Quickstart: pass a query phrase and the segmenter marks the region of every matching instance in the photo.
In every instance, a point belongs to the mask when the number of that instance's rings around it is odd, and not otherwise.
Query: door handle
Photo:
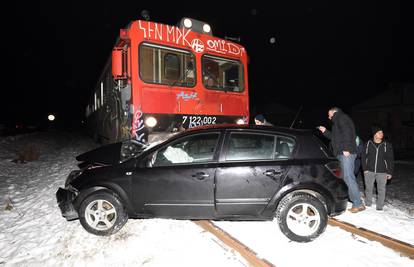
[[[203,172],[199,172],[197,173],[192,175],[192,177],[196,177],[198,180],[202,180],[209,177],[210,175]]]
[[[263,172],[263,174],[269,176],[273,176],[282,174],[282,171],[278,171],[271,169],[269,170],[265,170],[267,171]]]

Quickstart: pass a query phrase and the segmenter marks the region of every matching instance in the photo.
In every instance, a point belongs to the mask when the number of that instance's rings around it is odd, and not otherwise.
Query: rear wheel
[[[327,212],[323,203],[317,198],[311,195],[304,193],[297,193],[295,194],[290,194],[283,198],[277,208],[276,215],[280,229],[291,240],[298,242],[308,242],[313,240],[325,231],[327,224]]]
[[[90,233],[97,235],[110,235],[115,233],[121,229],[128,219],[127,214],[118,196],[112,192],[106,191],[99,191],[89,196],[80,204],[79,215],[80,222],[84,229]]]

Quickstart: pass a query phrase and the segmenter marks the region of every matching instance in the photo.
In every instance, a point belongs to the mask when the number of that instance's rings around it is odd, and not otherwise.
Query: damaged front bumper
[[[67,219],[68,221],[77,219],[78,217],[78,213],[75,209],[73,203],[73,202],[76,197],[76,193],[68,188],[59,188],[57,192],[56,193],[56,197],[58,205],[61,211],[63,217]]]

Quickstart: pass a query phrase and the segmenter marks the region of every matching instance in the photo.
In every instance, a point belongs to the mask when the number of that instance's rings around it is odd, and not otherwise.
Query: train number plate
[[[213,124],[216,124],[217,118],[218,117],[212,116],[183,116],[182,119],[182,123],[185,128],[192,128],[198,126]]]

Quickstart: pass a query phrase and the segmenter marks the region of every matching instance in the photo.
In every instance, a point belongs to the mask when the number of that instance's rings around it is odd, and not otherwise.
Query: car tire
[[[105,236],[113,234],[119,231],[127,221],[128,217],[124,207],[119,197],[115,193],[108,191],[98,191],[85,198],[82,202],[79,209],[79,219],[81,224],[87,232],[101,236]]]
[[[327,216],[327,211],[322,201],[312,195],[304,193],[293,193],[295,194],[290,194],[284,197],[279,204],[276,210],[276,217],[280,228],[284,235],[290,239],[297,242],[309,242],[313,240],[325,231],[327,224],[328,217]]]

